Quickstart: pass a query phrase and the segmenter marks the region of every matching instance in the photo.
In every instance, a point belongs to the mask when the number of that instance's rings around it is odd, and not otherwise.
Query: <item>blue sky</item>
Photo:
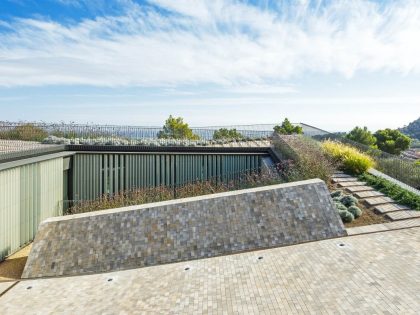
[[[0,0],[0,120],[19,120],[66,121],[139,125],[160,125],[169,114],[182,116],[194,126],[275,123],[287,117],[296,122],[303,122],[333,131],[350,129],[356,125],[366,125],[372,129],[403,126],[420,116],[420,1],[360,1],[356,0],[314,1],[156,0],[145,1],[118,0]]]

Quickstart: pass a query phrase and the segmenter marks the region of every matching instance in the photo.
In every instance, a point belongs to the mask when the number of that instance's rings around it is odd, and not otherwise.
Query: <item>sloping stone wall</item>
[[[23,274],[24,278],[67,275],[77,275],[133,268],[234,253],[244,251],[286,245],[335,237],[344,236],[346,232],[330,197],[325,183],[316,179],[306,181],[277,185],[137,206],[48,219],[41,224]]]

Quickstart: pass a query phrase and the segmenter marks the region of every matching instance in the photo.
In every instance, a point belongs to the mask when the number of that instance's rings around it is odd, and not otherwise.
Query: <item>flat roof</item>
[[[0,163],[0,171],[16,167],[23,165],[49,160],[57,158],[65,157],[74,155],[77,152],[67,151],[62,151],[64,152],[52,153],[45,153],[41,155],[33,157],[28,158],[24,158],[8,162],[6,162]]]

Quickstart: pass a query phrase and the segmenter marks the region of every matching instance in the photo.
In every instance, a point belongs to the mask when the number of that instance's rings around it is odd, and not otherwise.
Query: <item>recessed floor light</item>
[[[187,267],[183,270],[187,271],[191,268]]]
[[[29,290],[32,289],[32,286],[29,286],[25,289]]]
[[[264,258],[261,256],[257,258],[260,260],[262,260]]]
[[[114,279],[110,278],[106,281],[110,282]]]

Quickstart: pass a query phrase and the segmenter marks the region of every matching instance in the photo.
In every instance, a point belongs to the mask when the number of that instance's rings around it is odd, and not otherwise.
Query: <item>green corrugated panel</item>
[[[109,169],[109,174],[108,172],[109,180],[109,191],[111,194],[114,193],[114,160],[113,155],[108,155]]]
[[[17,250],[22,246],[31,241],[34,237],[40,222],[45,219],[53,216],[62,215],[63,189],[63,158],[59,158],[46,161],[24,165],[14,168],[6,170],[0,172],[0,260]]]
[[[2,259],[20,246],[19,242],[20,236],[20,230],[15,227],[20,227],[20,171],[18,167],[0,172],[0,251],[0,259]]]
[[[261,163],[260,155],[234,155],[212,154],[206,155],[196,154],[111,154],[76,154],[73,172],[74,193],[75,199],[88,200],[94,199],[106,193],[112,194],[127,189],[164,185],[181,185],[192,181],[218,178],[226,181],[238,178],[240,173],[258,168]]]
[[[105,193],[109,193],[109,185],[108,180],[109,182],[108,169],[108,156],[106,153],[103,157],[104,160],[103,165],[104,165],[103,170],[103,190],[102,192],[105,194]]]
[[[63,186],[63,163],[62,159],[55,159],[43,162],[39,164],[40,170],[41,191],[40,198],[40,215],[39,222],[44,220],[47,218],[55,216],[62,215],[62,208]]]

